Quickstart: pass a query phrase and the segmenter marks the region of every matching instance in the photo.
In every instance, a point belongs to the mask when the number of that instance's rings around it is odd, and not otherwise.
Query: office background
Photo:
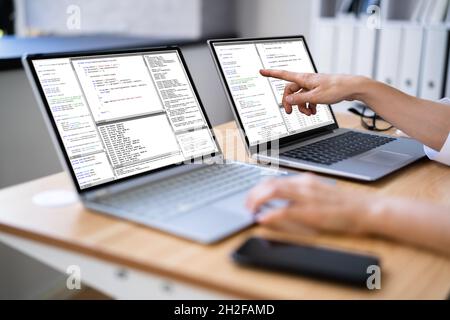
[[[372,77],[397,87],[413,95],[435,100],[450,95],[448,33],[450,26],[450,8],[447,0],[267,0],[61,0],[0,0],[0,106],[0,189],[57,172],[62,170],[25,75],[17,61],[21,54],[26,52],[83,50],[108,47],[169,44],[181,44],[188,64],[209,117],[214,125],[232,120],[232,115],[204,41],[208,38],[237,36],[252,37],[303,34],[309,41],[319,72],[360,74]],[[65,277],[49,268],[0,244],[0,298],[30,298],[59,297],[65,284]],[[344,112],[349,105],[343,104],[335,107]]]

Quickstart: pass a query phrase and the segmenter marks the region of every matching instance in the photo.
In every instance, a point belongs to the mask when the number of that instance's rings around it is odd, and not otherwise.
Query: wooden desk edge
[[[88,256],[92,258],[103,260],[125,266],[134,269],[155,274],[162,277],[166,277],[172,280],[181,282],[185,284],[194,286],[242,299],[267,299],[267,297],[263,295],[259,296],[248,296],[237,290],[233,290],[214,285],[206,281],[203,281],[193,277],[185,276],[175,272],[168,271],[162,268],[155,267],[144,263],[141,263],[129,258],[122,258],[116,255],[111,254],[76,243],[70,242],[60,239],[42,234],[37,234],[31,231],[18,228],[6,225],[0,222],[0,231],[8,234],[54,247],[75,252],[76,253]],[[60,173],[55,175],[60,175],[64,173]],[[157,231],[159,230],[151,229]]]

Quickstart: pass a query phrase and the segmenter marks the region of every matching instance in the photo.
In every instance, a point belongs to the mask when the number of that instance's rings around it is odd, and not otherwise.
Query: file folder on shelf
[[[430,5],[430,9],[426,18],[426,23],[430,24],[434,24],[443,22],[445,20],[447,11],[448,4],[448,0],[435,0],[433,1],[435,2]]]
[[[314,41],[313,51],[315,58],[316,65],[320,73],[332,73],[334,70],[335,54],[336,34],[336,25],[335,20],[331,19],[320,19],[315,25],[315,29],[317,33],[317,36]]]
[[[355,28],[353,19],[343,19],[339,20],[337,20],[338,25],[337,32],[337,46],[335,51],[336,55],[335,60],[336,58],[334,73],[341,74],[349,74],[352,72],[353,58],[353,48],[354,32]]]
[[[406,93],[414,96],[418,96],[419,80],[420,70],[423,39],[423,28],[419,26],[405,26],[402,30],[401,54],[401,58],[399,62],[399,77],[398,88]]]
[[[399,82],[398,67],[400,59],[400,45],[402,37],[402,30],[401,25],[393,24],[385,24],[383,28],[380,31],[380,36],[378,56],[378,62],[376,76],[377,80],[388,84],[397,87]]]
[[[431,1],[427,1],[421,0],[423,1],[418,1],[415,3],[415,7],[410,19],[410,21],[415,22],[424,22],[425,20],[425,16],[429,6],[431,5]]]
[[[444,79],[446,71],[445,69],[447,58],[447,51],[448,31],[445,25],[439,26],[427,27],[425,31],[422,62],[422,68],[419,91],[420,97],[425,99],[436,100],[442,98],[443,94]]]
[[[368,28],[364,25],[359,25],[355,27],[354,42],[354,56],[353,63],[352,74],[365,76],[372,78],[374,75],[374,66],[376,47],[376,42],[377,30]]]

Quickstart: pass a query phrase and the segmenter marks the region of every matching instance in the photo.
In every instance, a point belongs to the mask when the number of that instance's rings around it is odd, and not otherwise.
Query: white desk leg
[[[0,241],[21,252],[63,273],[67,273],[67,268],[74,265],[79,267],[81,272],[81,281],[86,284],[116,299],[187,299],[198,300],[221,299],[228,299],[233,298],[212,291],[178,282],[165,278],[98,259],[88,256],[61,249],[22,238],[5,233],[0,232]]]

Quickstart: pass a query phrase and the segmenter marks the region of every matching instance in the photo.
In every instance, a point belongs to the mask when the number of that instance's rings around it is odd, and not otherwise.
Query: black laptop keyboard
[[[350,158],[361,154],[396,140],[395,138],[373,135],[350,131],[346,133],[327,139],[320,141],[282,153],[281,156],[326,165],[331,165]]]

